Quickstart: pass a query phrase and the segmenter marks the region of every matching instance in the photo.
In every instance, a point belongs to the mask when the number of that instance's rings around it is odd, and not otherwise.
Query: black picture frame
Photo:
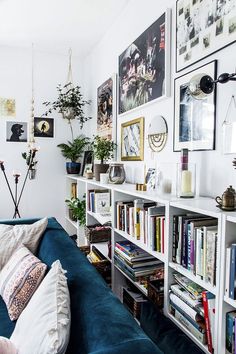
[[[233,9],[226,14],[230,0],[225,0],[225,3],[221,0],[176,0],[176,36],[175,41],[176,49],[175,53],[176,65],[176,72],[180,72],[183,70],[218,51],[236,42],[236,4],[231,1]],[[180,47],[180,41],[177,39],[182,39],[188,37],[188,41],[184,43]],[[212,8],[212,15],[210,11],[207,10]],[[179,7],[179,4],[183,4],[183,7]],[[186,64],[181,64],[183,60]],[[230,27],[232,28],[231,33],[230,32]],[[227,28],[229,33],[227,34]],[[182,21],[180,26],[180,21]]]
[[[93,167],[94,161],[93,152],[92,150],[88,150],[84,152],[83,161],[80,175],[83,176],[84,176],[84,174],[85,166],[89,164],[92,164],[92,170],[93,172]]]
[[[174,84],[174,104],[175,110],[173,136],[173,152],[179,151],[184,148],[194,151],[215,150],[215,137],[216,115],[216,85],[213,92],[213,93],[202,99],[197,99],[191,96],[188,90],[189,81],[195,76],[199,74],[208,74],[214,79],[216,79],[217,73],[217,61],[215,60],[176,78]]]
[[[124,114],[139,107],[170,96],[170,24],[171,10],[169,8],[135,40],[119,55],[118,62],[118,115]]]

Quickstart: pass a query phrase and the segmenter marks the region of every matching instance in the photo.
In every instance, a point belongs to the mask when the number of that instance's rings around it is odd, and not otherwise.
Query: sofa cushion
[[[203,354],[204,352],[177,327],[173,322],[158,311],[152,303],[148,302],[143,304],[141,312],[140,321],[141,326],[146,333],[158,346],[164,353],[184,354],[188,353],[195,354]]]
[[[47,266],[41,262],[38,258],[31,253],[25,246],[21,246],[18,250],[15,251],[9,260],[0,273],[0,293],[5,302],[8,309],[9,316],[11,320],[16,320],[19,316],[27,304],[30,299],[42,280],[44,276]]]
[[[31,299],[29,303],[22,313],[17,322],[13,333],[11,337],[12,342],[16,345],[19,354],[64,354],[68,345],[70,329],[70,299],[66,277],[59,261],[55,261],[50,270]],[[27,341],[25,336],[27,332]]]
[[[8,338],[2,337],[0,335],[0,353],[3,354],[17,354],[17,350],[15,346]]]
[[[124,353],[128,354],[139,353],[149,353],[156,354],[161,352],[140,328],[131,315],[112,292],[103,279],[78,248],[68,235],[59,225],[56,221],[50,218],[46,233],[40,243],[38,257],[45,263],[49,265],[57,259],[61,261],[63,268],[67,270],[68,283],[71,299],[71,335],[67,353],[74,354],[83,354],[92,353],[103,354]]]
[[[23,244],[34,254],[36,251],[41,237],[47,226],[47,218],[44,218],[30,225],[22,224],[20,225],[0,224],[0,271],[10,258],[14,252],[19,246]]]

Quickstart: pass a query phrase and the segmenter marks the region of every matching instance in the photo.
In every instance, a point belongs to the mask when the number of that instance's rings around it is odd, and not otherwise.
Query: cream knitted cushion
[[[2,337],[0,335],[0,353],[3,354],[17,354],[17,351],[15,346],[8,338]]]
[[[70,299],[65,272],[62,268],[60,262],[56,261],[52,265],[50,270],[32,297],[27,306],[23,311],[18,320],[10,340],[16,345],[19,354],[65,354],[69,340],[70,328],[70,322],[71,318],[70,313]]]

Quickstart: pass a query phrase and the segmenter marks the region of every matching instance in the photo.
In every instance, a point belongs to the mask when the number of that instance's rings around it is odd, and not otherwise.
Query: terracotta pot
[[[100,181],[100,173],[106,173],[109,167],[109,164],[94,164],[94,174],[96,181]]]

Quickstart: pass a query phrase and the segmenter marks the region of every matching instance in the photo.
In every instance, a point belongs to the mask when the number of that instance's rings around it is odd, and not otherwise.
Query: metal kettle
[[[236,193],[234,188],[230,185],[223,194],[222,197],[218,196],[215,199],[217,203],[218,203],[220,208],[224,210],[229,211],[235,210],[236,202]]]

